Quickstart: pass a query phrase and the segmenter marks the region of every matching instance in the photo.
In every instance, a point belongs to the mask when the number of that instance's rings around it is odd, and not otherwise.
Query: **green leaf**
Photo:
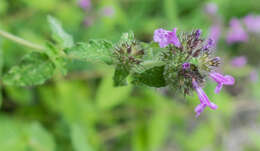
[[[135,73],[133,76],[134,79],[133,79],[132,83],[137,85],[140,84],[144,84],[151,87],[163,87],[167,85],[163,75],[164,69],[164,65],[160,66],[154,66],[148,69],[141,73]]]
[[[80,43],[74,47],[66,50],[66,53],[73,58],[86,61],[97,62],[103,62],[108,64],[112,64],[113,60],[112,59],[112,51],[113,47],[111,43],[111,42],[104,40],[91,40],[87,43]]]
[[[148,140],[147,132],[147,128],[145,124],[143,123],[137,123],[135,129],[133,130],[132,141],[132,145],[133,151],[148,151],[147,138]]]
[[[97,99],[98,107],[104,109],[108,109],[120,104],[121,103],[128,98],[132,88],[132,86],[130,85],[123,87],[114,87],[113,85],[112,74],[108,74],[108,75],[102,79],[101,85],[99,86],[96,99]]]
[[[5,86],[5,90],[8,97],[9,98],[14,102],[18,104],[19,105],[31,105],[33,101],[33,91],[30,89],[21,87],[9,86]]]
[[[33,52],[25,56],[22,60],[19,65],[12,67],[9,71],[9,72],[4,75],[3,80],[4,84],[8,85],[25,86],[39,85],[44,83],[47,79],[51,78],[53,74],[55,68],[54,65],[45,54],[42,54]]]
[[[126,67],[118,65],[115,70],[113,78],[114,84],[114,86],[123,86],[127,85],[127,76],[129,75],[129,71]]]
[[[64,31],[61,24],[58,20],[51,16],[48,16],[48,21],[50,25],[50,27],[52,31],[52,37],[55,41],[56,42],[63,48],[71,48],[74,44],[74,42],[72,36],[68,34],[68,33]]]
[[[36,123],[31,123],[30,125],[26,127],[26,131],[28,139],[28,145],[30,149],[30,150],[35,151],[54,151],[55,149],[55,143],[53,138],[52,135],[49,134],[39,123],[35,122]]]
[[[71,134],[72,144],[75,150],[76,151],[93,151],[92,147],[90,146],[88,142],[88,138],[86,137],[86,133],[83,128],[82,126],[81,128],[81,126],[77,124],[73,124],[71,127]]]
[[[26,123],[26,121],[16,120],[14,119],[16,118],[9,118],[11,117],[1,115],[0,118],[0,134],[1,132],[0,138],[0,142],[1,150],[6,151],[29,151],[27,150],[34,151],[54,151],[55,149],[55,143],[53,138],[51,134],[42,127],[39,122],[30,123]]]
[[[22,133],[24,131],[21,131],[22,129],[21,123],[20,123],[10,119],[12,119],[14,118],[6,117],[1,114],[0,119],[1,124],[0,125],[0,134],[1,132],[0,138],[0,142],[1,150],[6,151],[25,151],[26,149],[26,142]]]
[[[165,48],[160,48],[158,43],[152,42],[150,43],[141,43],[142,46],[146,52],[144,56],[144,60],[148,61],[155,60],[159,60],[160,58],[161,52],[165,50]]]
[[[130,31],[126,33],[123,33],[119,41],[119,45],[124,44],[126,44],[131,45],[134,40],[135,40],[134,33],[131,31]]]
[[[63,56],[64,52],[62,52],[54,45],[50,43],[48,43],[47,46],[49,48],[46,52],[50,59],[55,65],[55,69],[56,67],[57,71],[59,71],[64,75],[66,75],[68,71],[67,70],[67,65],[68,59]]]

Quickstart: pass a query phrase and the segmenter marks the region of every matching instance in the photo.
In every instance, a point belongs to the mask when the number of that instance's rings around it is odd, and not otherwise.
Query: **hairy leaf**
[[[8,85],[25,86],[29,86],[42,84],[48,79],[52,77],[55,68],[54,65],[49,59],[46,55],[38,53],[33,52],[25,56],[22,60],[19,65],[12,67],[9,72],[4,75],[3,80],[4,84]]]
[[[124,33],[123,34],[120,39],[119,44],[119,45],[122,44],[127,44],[131,45],[131,43],[135,40],[134,35],[134,34],[131,30],[130,32]]]
[[[117,66],[115,70],[113,78],[114,82],[114,86],[123,86],[127,85],[127,79],[126,81],[128,74],[129,76],[129,71],[126,67],[122,66]]]
[[[74,47],[66,50],[66,53],[73,58],[86,61],[97,62],[103,62],[108,64],[112,64],[113,60],[112,59],[112,50],[113,46],[112,46],[111,42],[104,40],[91,40],[87,43],[80,43]]]
[[[56,69],[62,73],[64,75],[68,74],[67,73],[67,63],[68,59],[63,56],[64,52],[59,51],[59,48],[58,48],[54,45],[50,43],[48,43],[47,46],[49,48],[46,52],[50,59],[54,64]]]
[[[166,84],[163,73],[164,71],[164,67],[163,65],[161,66],[155,66],[144,71],[145,72],[140,73],[136,73],[133,75],[134,79],[132,82],[132,83],[137,84],[144,84],[148,86],[155,87],[162,87],[166,86]]]
[[[64,31],[61,24],[58,20],[51,16],[48,16],[48,21],[50,25],[50,27],[52,31],[52,36],[53,40],[59,44],[62,48],[71,48],[74,44],[72,36],[68,34],[68,33]]]

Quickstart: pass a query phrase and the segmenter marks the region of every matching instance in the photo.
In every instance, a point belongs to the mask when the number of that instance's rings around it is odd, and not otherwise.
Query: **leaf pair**
[[[25,86],[30,86],[43,84],[47,80],[51,78],[55,72],[55,70],[60,71],[64,76],[67,72],[67,63],[68,59],[77,59],[85,61],[98,62],[103,62],[108,64],[112,64],[112,45],[110,42],[103,40],[91,40],[87,43],[81,43],[74,45],[73,37],[64,31],[59,21],[49,15],[48,19],[52,33],[52,38],[55,43],[48,42],[47,46],[45,51],[41,53],[37,52],[33,52],[28,54],[23,57],[19,64],[11,68],[8,73],[4,74],[3,80],[4,84],[8,85]]]
[[[59,50],[58,48],[63,49],[72,47],[74,44],[72,37],[63,30],[60,23],[55,19],[54,18],[49,16],[48,19],[52,32],[52,36],[53,40],[57,43],[57,47],[55,47],[52,45],[48,45],[45,52],[40,53],[38,52],[33,52],[28,54],[24,56],[19,64],[13,67],[9,70],[9,72],[4,75],[3,80],[4,84],[8,85],[25,86],[39,85],[42,84],[48,79],[52,77],[56,68],[63,68],[63,60],[60,56],[62,52],[58,52]],[[49,47],[52,46],[54,47]]]

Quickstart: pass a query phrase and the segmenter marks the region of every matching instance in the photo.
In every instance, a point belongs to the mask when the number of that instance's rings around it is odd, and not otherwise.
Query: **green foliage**
[[[58,45],[62,48],[71,48],[74,44],[72,36],[71,36],[63,30],[63,29],[60,22],[58,20],[51,16],[48,16],[48,22],[49,22],[52,33],[52,37]]]
[[[71,137],[73,146],[75,150],[76,151],[95,151],[89,146],[87,137],[85,136],[86,132],[83,129],[83,128],[76,124],[75,124],[71,126]]]
[[[54,63],[56,71],[58,71],[64,75],[68,74],[67,73],[67,65],[68,59],[65,55],[63,50],[61,50],[57,47],[54,45],[49,43],[47,46],[48,46],[48,49],[46,50],[46,54],[49,56],[50,60]]]
[[[53,63],[49,60],[48,56],[45,55],[40,53],[31,53],[23,57],[23,58],[19,64],[13,67],[4,75],[3,80],[4,84],[8,85],[25,86],[39,85],[44,83],[47,80],[52,77],[55,68]]]
[[[3,54],[2,45],[2,41],[0,37],[0,81],[2,78],[2,73],[4,65],[4,61],[3,58],[4,60]],[[0,84],[0,108],[2,104],[3,99],[2,101],[2,87]]]
[[[102,80],[101,84],[98,89],[96,98],[98,106],[102,109],[108,109],[118,105],[124,101],[125,101],[128,96],[129,96],[132,89],[133,88],[129,85],[130,86],[120,87],[114,87],[113,84],[112,76],[113,75],[109,74]]]
[[[6,116],[1,116],[0,119],[2,123],[0,126],[0,130],[1,134],[0,138],[1,150],[24,151],[30,150],[35,151],[55,151],[55,143],[52,135],[41,125],[37,122],[29,123],[24,123],[20,121],[11,120]]]
[[[149,125],[148,130],[148,136],[149,150],[159,150],[160,148],[164,143],[167,138],[168,137],[169,137],[168,131],[170,131],[170,125],[171,125],[168,107],[168,103],[165,102],[170,100],[164,100],[166,99],[159,96],[156,96],[155,98],[160,100],[157,105],[154,113],[148,124]]]
[[[124,66],[122,66],[118,65],[115,70],[113,78],[114,82],[114,86],[123,86],[127,85],[127,78],[129,74],[129,69],[128,69]]]
[[[4,30],[25,39],[45,46],[41,53],[34,49],[27,48],[6,39],[0,39],[0,84],[3,101],[0,112],[0,151],[129,151],[187,151],[210,150],[214,151],[227,150],[228,143],[235,143],[237,138],[231,136],[245,130],[250,142],[246,148],[243,142],[236,145],[242,149],[256,151],[260,150],[259,141],[256,131],[251,125],[259,126],[258,111],[259,101],[260,83],[250,81],[249,74],[254,69],[258,70],[259,64],[259,41],[258,36],[253,37],[255,42],[251,42],[251,34],[247,44],[226,45],[225,38],[226,32],[222,32],[216,52],[219,56],[224,56],[225,63],[220,70],[236,78],[236,86],[224,87],[220,94],[214,94],[215,82],[209,83],[203,88],[211,101],[218,105],[218,109],[214,111],[207,108],[199,118],[195,119],[194,114],[194,109],[199,102],[197,95],[184,97],[175,92],[160,88],[168,85],[164,79],[163,71],[165,64],[160,62],[162,50],[157,43],[151,42],[154,30],[160,28],[171,29],[177,26],[178,32],[184,29],[188,31],[194,29],[201,28],[205,37],[209,34],[209,27],[215,22],[217,18],[207,16],[203,9],[208,1],[192,0],[107,0],[99,1],[91,0],[91,8],[85,10],[80,8],[77,0],[0,0],[0,30]],[[243,17],[249,13],[260,14],[260,3],[255,0],[212,0],[220,5],[217,14],[222,19],[223,31],[228,30],[228,23],[232,17]],[[115,48],[123,44],[131,45],[135,41],[144,52],[143,56],[135,56],[139,62],[134,64],[117,60],[115,56]],[[233,68],[229,62],[229,58],[245,55],[249,58],[247,65],[242,68]],[[128,80],[142,87],[125,85]],[[112,16],[104,13],[107,8],[112,8]],[[46,14],[50,14],[56,17],[48,17],[49,27],[46,23]],[[134,55],[124,54],[122,58]],[[134,31],[122,34],[130,29]],[[193,64],[197,64],[197,60],[193,60]],[[142,85],[156,88],[151,89]],[[45,82],[52,78],[51,82]]]
[[[153,66],[141,73],[137,73],[133,76],[134,78],[132,82],[132,83],[137,84],[144,84],[153,87],[163,87],[167,85],[165,80],[164,77],[164,73],[163,75],[164,70],[164,66]]]
[[[131,45],[132,43],[135,39],[133,31],[128,32],[124,33],[123,33],[121,37],[119,43],[118,41],[118,45],[127,44],[127,45]]]
[[[66,53],[73,58],[85,61],[92,62],[102,62],[107,64],[111,64],[113,63],[112,54],[112,50],[113,46],[112,46],[111,42],[104,40],[91,40],[87,43],[80,43],[73,47],[74,48],[68,49],[67,48]]]
[[[30,105],[33,103],[33,94],[30,88],[19,87],[9,86],[5,86],[5,90],[7,94],[9,99],[10,99],[19,105],[29,106]]]
[[[28,136],[28,142],[31,150],[40,151],[54,151],[55,149],[55,144],[54,140],[50,134],[38,123],[31,123],[30,125],[26,127],[26,132]]]

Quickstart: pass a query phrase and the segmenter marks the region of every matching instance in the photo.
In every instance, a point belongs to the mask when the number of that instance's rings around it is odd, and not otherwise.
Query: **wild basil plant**
[[[133,32],[124,33],[121,38],[117,43],[113,43],[107,40],[90,40],[87,42],[79,42],[75,43],[70,35],[62,29],[61,25],[54,17],[48,17],[52,34],[52,40],[47,42],[46,46],[40,46],[19,38],[1,30],[0,35],[16,42],[32,48],[36,51],[30,53],[24,56],[20,63],[13,67],[8,72],[3,75],[2,81],[4,85],[26,86],[30,86],[43,84],[47,80],[53,77],[54,73],[61,73],[66,76],[68,70],[67,63],[71,60],[78,60],[90,62],[98,62],[103,63],[115,68],[113,80],[115,87],[127,85],[129,80],[133,85],[144,85],[157,88],[164,87],[169,87],[174,91],[186,95],[191,95],[194,90],[197,94],[200,102],[195,109],[197,118],[207,106],[214,110],[217,109],[217,105],[211,102],[205,93],[202,88],[209,77],[218,84],[214,93],[219,93],[223,85],[234,85],[234,78],[228,75],[223,75],[216,70],[220,64],[221,59],[214,56],[214,41],[211,39],[204,39],[201,35],[201,30],[197,30],[190,33],[178,33],[176,28],[171,31],[160,29],[155,30],[153,40],[155,41],[148,43],[144,43],[135,39]]]

